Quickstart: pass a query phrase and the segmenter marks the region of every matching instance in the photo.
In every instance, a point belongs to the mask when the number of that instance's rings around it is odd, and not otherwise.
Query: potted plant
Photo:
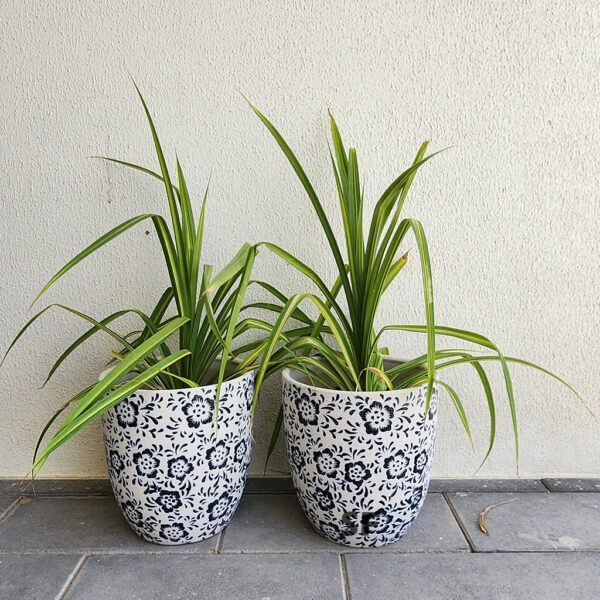
[[[89,255],[139,222],[151,219],[161,244],[170,283],[149,315],[136,308],[120,310],[99,320],[61,303],[50,305],[35,315],[18,334],[9,349],[40,316],[53,307],[65,310],[92,325],[70,345],[52,366],[46,383],[76,348],[100,331],[110,336],[120,346],[113,354],[114,367],[102,374],[98,382],[77,393],[56,412],[42,431],[34,455],[32,473],[35,477],[50,454],[85,427],[101,417],[109,475],[115,496],[129,524],[143,539],[160,544],[178,544],[198,541],[214,535],[228,524],[238,504],[245,484],[250,455],[254,373],[249,362],[233,361],[229,349],[240,331],[237,322],[257,249],[246,244],[220,273],[213,275],[211,266],[201,264],[206,192],[199,213],[195,214],[181,166],[177,160],[177,180],[173,183],[147,105],[136,87],[148,120],[161,172],[113,159],[106,159],[144,172],[163,182],[169,207],[171,228],[160,214],[144,214],[131,218],[102,236],[62,267],[41,290],[36,300],[60,278]],[[127,314],[138,318],[141,326],[128,333],[117,333],[112,323]],[[70,412],[41,451],[40,446],[57,418],[69,408]],[[178,336],[177,350],[172,350],[168,342],[173,333]]]
[[[423,226],[418,220],[401,217],[403,206],[417,170],[435,155],[426,155],[427,141],[420,146],[412,165],[389,185],[376,203],[369,222],[365,215],[356,149],[346,150],[334,118],[330,116],[333,152],[331,159],[343,227],[342,237],[336,234],[314,189],[300,163],[277,129],[255,106],[250,105],[278,143],[301,182],[316,213],[336,263],[338,276],[331,287],[311,268],[279,246],[269,243],[264,245],[306,276],[320,293],[301,292],[288,298],[274,289],[280,302],[274,305],[278,317],[269,335],[250,346],[264,352],[256,380],[257,393],[269,368],[276,362],[283,368],[283,402],[270,445],[270,453],[284,420],[287,451],[295,487],[301,506],[314,528],[330,541],[357,547],[379,546],[397,541],[406,533],[422,507],[428,488],[434,446],[439,392],[444,389],[452,401],[470,440],[471,434],[467,416],[457,392],[441,379],[447,368],[464,363],[473,367],[485,392],[491,425],[489,443],[484,462],[493,448],[496,428],[495,398],[484,367],[490,360],[501,364],[512,420],[518,465],[518,437],[516,409],[508,364],[517,363],[541,370],[575,391],[558,377],[525,360],[504,356],[494,343],[478,333],[436,324],[429,252]],[[376,320],[381,299],[409,260],[401,250],[402,243],[411,231],[415,237],[422,275],[425,316],[425,325],[393,324],[379,327]],[[427,336],[427,353],[406,360],[392,359],[382,344],[382,336],[389,331],[415,332]],[[478,345],[483,351],[437,347],[438,335]],[[308,301],[319,314],[315,320],[299,307]],[[285,329],[290,320],[298,321],[300,326]],[[338,240],[343,239],[345,255]]]

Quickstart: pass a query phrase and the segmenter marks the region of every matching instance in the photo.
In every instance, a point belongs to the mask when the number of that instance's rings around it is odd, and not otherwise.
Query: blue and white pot
[[[286,368],[283,372],[283,407],[287,450],[294,484],[300,504],[313,527],[329,541],[353,547],[377,547],[397,541],[408,531],[423,505],[429,484],[436,429],[437,406],[439,390],[434,388],[427,417],[424,416],[427,386],[383,392],[353,392],[322,389],[308,384],[304,374]]]
[[[201,541],[214,535],[227,526],[239,503],[245,484],[250,457],[254,373],[248,373],[223,384],[218,409],[218,418],[215,424],[216,385],[165,391],[140,390],[122,400],[103,416],[104,443],[110,479],[114,494],[129,525],[143,539],[157,544],[174,545]]]

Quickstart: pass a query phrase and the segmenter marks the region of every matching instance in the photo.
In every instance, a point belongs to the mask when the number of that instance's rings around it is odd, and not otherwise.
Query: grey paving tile
[[[295,490],[292,481],[291,477],[274,477],[268,476],[262,477],[259,476],[255,477],[249,477],[245,486],[244,493],[257,494],[295,494]]]
[[[48,496],[95,495],[103,496],[112,495],[112,490],[108,479],[36,479],[34,483],[28,479],[0,479],[0,496]]]
[[[68,498],[48,497],[34,499],[28,504],[20,505],[0,523],[0,552],[39,551],[78,553],[86,551],[107,552],[208,552],[215,550],[218,536],[200,543],[178,546],[159,546],[141,540],[128,526],[114,498]]]
[[[432,479],[429,490],[431,492],[445,492],[449,493],[458,492],[519,492],[538,491],[543,492],[547,491],[541,480],[533,479]]]
[[[539,551],[600,550],[600,494],[586,493],[564,493],[560,494],[544,493],[489,493],[485,494],[457,493],[448,496],[465,527],[474,545],[475,551]],[[511,503],[498,506],[487,514],[486,521],[489,535],[485,535],[479,530],[478,523],[479,514],[488,506],[514,499]]]
[[[356,554],[346,557],[351,600],[397,600],[426,598],[430,600],[478,600],[492,598],[496,600],[531,600],[537,598],[548,600],[587,600],[597,597],[600,586],[600,554],[513,553],[507,554],[443,554],[409,555]]]
[[[222,552],[298,552],[315,551],[338,552],[352,552],[356,550],[327,541],[314,531],[303,513],[295,496],[287,495],[246,495],[242,500],[235,516],[224,534]],[[443,497],[438,494],[429,494],[421,514],[407,535],[397,543],[373,550],[377,552],[465,551],[470,548]]]
[[[560,478],[550,478],[542,480],[545,486],[552,492],[600,492],[600,478]]]
[[[55,555],[29,555],[8,554],[0,556],[0,600],[23,600],[55,598],[59,594],[78,564],[81,556]]]
[[[224,533],[223,539],[222,552],[282,552],[337,551],[338,546],[326,540],[314,531],[304,515],[295,495],[273,494],[250,494],[243,497],[231,522]]]
[[[409,531],[400,541],[384,547],[378,550],[386,552],[464,552],[469,551],[469,546],[461,531],[444,498],[441,494],[433,493],[428,493],[421,512]]]
[[[165,556],[115,555],[89,558],[66,597],[81,600],[107,598],[118,600],[179,598],[196,598],[200,600],[229,600],[233,599],[254,600],[343,600],[338,556],[332,555],[282,554],[270,555],[257,555]]]

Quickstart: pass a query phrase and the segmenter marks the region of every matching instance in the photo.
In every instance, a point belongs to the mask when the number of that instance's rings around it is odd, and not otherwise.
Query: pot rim
[[[141,388],[131,393],[137,393],[137,394],[145,392],[154,393],[186,392],[195,391],[201,392],[216,391],[217,385],[218,384],[214,383],[196,387],[187,387],[167,389],[162,389],[158,390],[154,389],[147,389]],[[249,376],[255,377],[256,372],[256,368],[231,379],[224,379],[223,384],[234,382],[240,382]],[[98,377],[98,381],[104,378],[114,367],[110,367],[110,368],[103,370]]]
[[[341,390],[337,390],[315,386],[298,380],[292,375],[292,371],[299,371],[291,367],[285,367],[282,371],[282,377],[285,381],[306,389],[314,390],[319,392],[334,393],[338,392],[352,394],[359,396],[368,398],[377,397],[381,394],[387,393],[391,394],[396,393],[404,393],[417,391],[427,383],[417,386],[393,390],[371,391]],[[408,360],[395,357],[386,357],[386,362],[399,363],[408,362]],[[434,381],[433,390],[438,386]]]

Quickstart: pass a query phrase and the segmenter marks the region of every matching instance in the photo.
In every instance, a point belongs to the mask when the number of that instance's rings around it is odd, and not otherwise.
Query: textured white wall
[[[270,115],[296,149],[330,212],[337,210],[325,139],[327,107],[335,113],[345,138],[358,147],[369,203],[411,159],[423,138],[431,139],[433,149],[456,146],[427,165],[419,175],[407,204],[408,213],[423,220],[431,244],[439,321],[487,333],[508,353],[531,358],[572,381],[600,415],[599,175],[600,119],[600,10],[594,1],[323,2],[170,2],[61,0],[45,2],[5,0],[0,7],[0,221],[1,243],[0,347],[4,349],[28,315],[26,307],[49,275],[81,248],[109,228],[135,214],[166,209],[160,187],[146,177],[109,166],[87,157],[105,153],[154,166],[147,126],[127,74],[129,69],[146,94],[167,150],[178,149],[197,199],[212,172],[206,256],[219,265],[243,242],[270,239],[284,245],[330,277],[333,265],[307,199],[270,137],[235,90],[242,90]],[[92,381],[106,361],[109,344],[99,340],[78,353],[45,389],[37,390],[54,359],[85,326],[65,314],[50,313],[23,340],[0,373],[0,476],[20,476],[26,471],[38,431],[71,391]],[[600,418],[592,419],[566,391],[541,375],[514,368],[521,424],[523,476],[600,474]],[[98,317],[129,305],[149,309],[167,281],[157,241],[142,225],[94,256],[53,289],[45,301],[65,301]],[[488,424],[483,395],[470,371],[461,369],[449,379],[462,390],[476,435],[477,451],[472,453],[448,400],[443,405],[435,471],[437,476],[472,476],[483,454]],[[102,476],[105,472],[98,428],[77,437],[47,463],[45,476]],[[386,300],[381,319],[411,322],[423,320],[416,261]],[[515,470],[508,412],[500,410],[499,443],[481,475],[514,476]],[[258,417],[254,472],[260,472],[279,385],[274,381]],[[257,271],[293,292],[302,284],[298,276],[262,252]],[[398,335],[388,341],[398,355],[408,356],[424,347],[424,341]],[[281,450],[272,467],[286,469]]]

